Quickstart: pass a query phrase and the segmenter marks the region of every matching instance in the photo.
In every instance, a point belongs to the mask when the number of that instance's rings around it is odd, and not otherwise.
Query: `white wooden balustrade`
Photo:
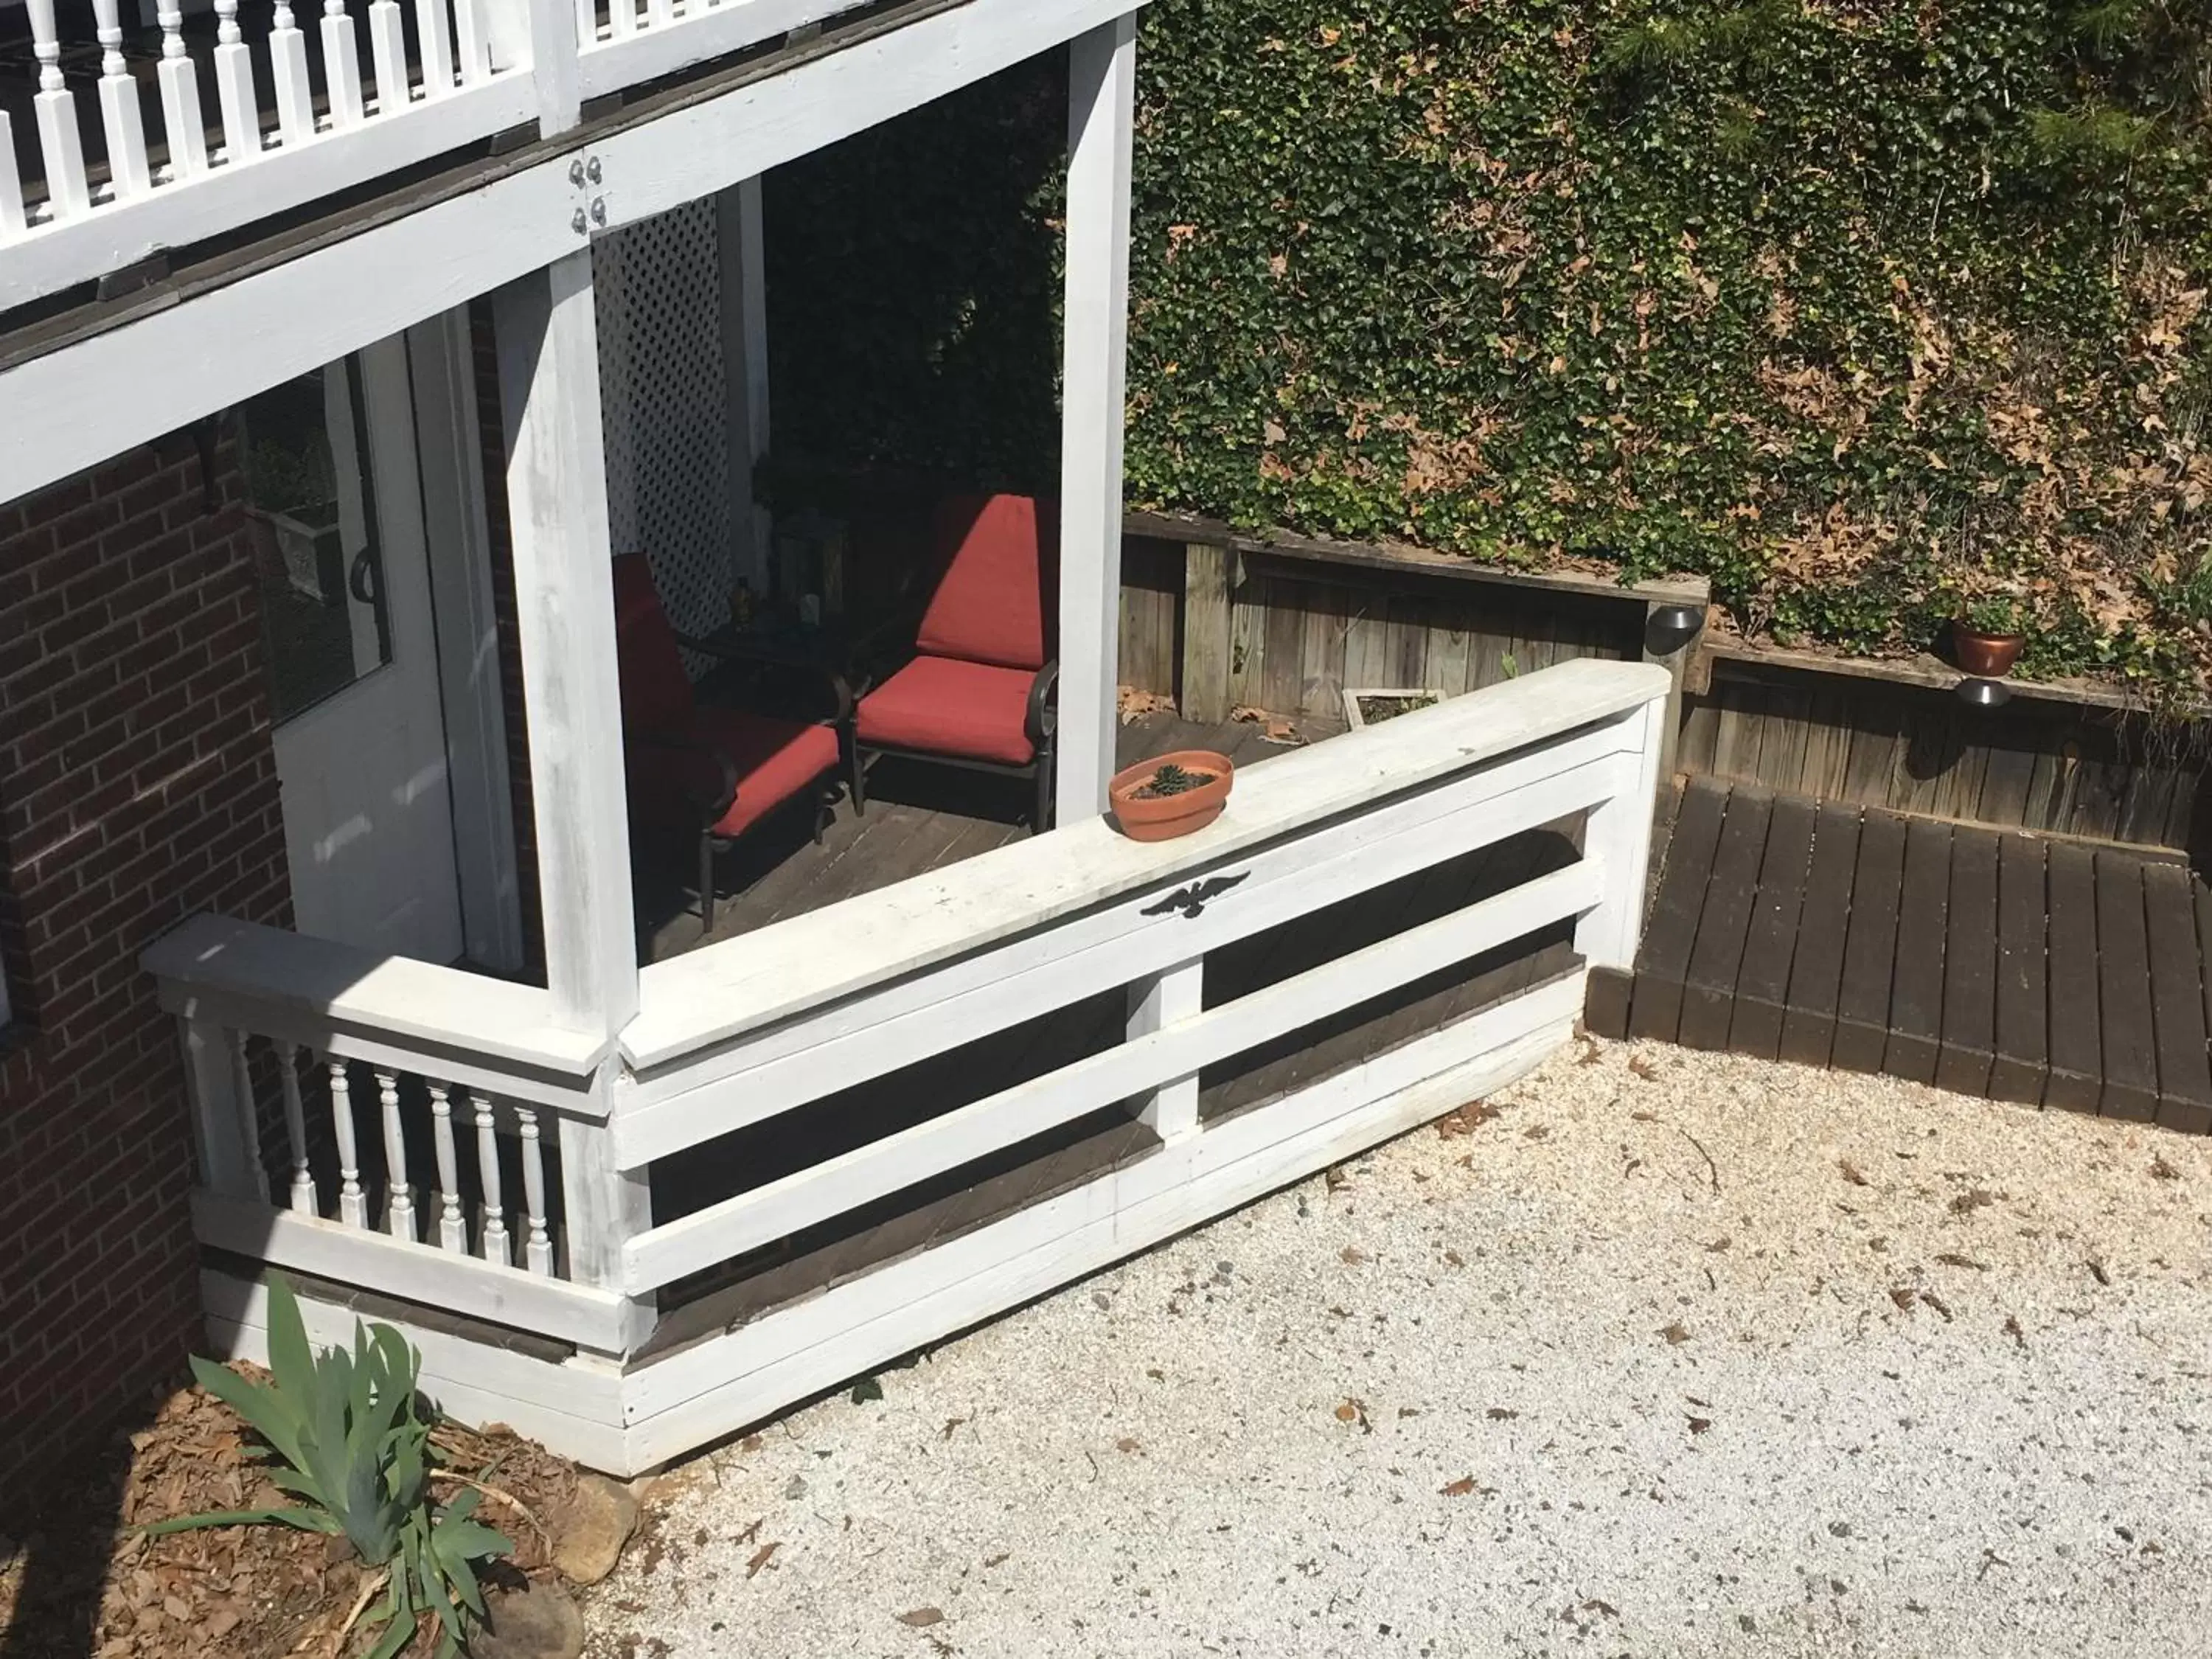
[[[147,957],[185,1028],[201,1124],[200,1237],[219,1249],[574,1343],[605,1361],[500,1362],[495,1382],[452,1333],[415,1329],[432,1393],[459,1413],[506,1420],[606,1467],[645,1468],[1372,1145],[1519,1075],[1565,1039],[1583,1002],[1583,971],[1558,973],[1261,1103],[1200,1120],[1200,1072],[1547,929],[1568,925],[1583,965],[1626,965],[1641,913],[1667,675],[1648,665],[1582,660],[1248,768],[1218,822],[1184,841],[1141,845],[1092,819],[644,969],[639,1012],[612,1046],[544,1025],[548,994],[207,919],[185,925]],[[1152,1129],[1151,1149],[1000,1220],[743,1315],[732,1329],[684,1282],[1115,1106]],[[1109,992],[1127,996],[1126,1040],[750,1186],[741,1155],[707,1144],[769,1118],[841,1110],[840,1092]],[[1580,821],[1580,857],[1363,944],[1248,991],[1206,981],[1215,952],[1542,826]],[[692,1177],[731,1156],[728,1195],[658,1221],[642,1196],[653,1169],[673,1159]],[[266,1314],[249,1276],[210,1279],[217,1328],[246,1352]],[[675,1317],[668,1352],[644,1350],[655,1321]],[[560,1127],[559,1186],[544,1151],[549,1117]]]
[[[868,3],[872,0],[576,0],[581,94],[586,99],[663,76],[716,58],[756,46]]]
[[[64,47],[54,0],[27,0],[40,82],[33,102],[37,165],[27,178],[19,167],[8,116],[0,112],[0,310],[39,296],[426,161],[531,119],[538,111],[526,44],[495,53],[489,12],[503,0],[411,0],[418,52],[410,62],[399,0],[362,0],[357,19],[343,0],[324,0],[313,21],[320,49],[312,62],[304,23],[289,0],[215,0],[216,35],[186,34],[181,0],[161,0],[156,15],[162,39],[151,110],[124,54],[124,7],[136,21],[136,0],[94,0],[100,148],[86,155],[75,97],[61,68]],[[269,5],[268,85],[261,84],[240,21],[240,7]],[[210,62],[219,110],[203,110],[196,52]],[[366,21],[367,74],[361,44]]]

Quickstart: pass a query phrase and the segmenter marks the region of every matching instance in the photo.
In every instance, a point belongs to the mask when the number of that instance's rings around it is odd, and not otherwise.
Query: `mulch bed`
[[[282,1659],[295,1654],[325,1659],[359,1596],[365,1576],[343,1540],[278,1525],[227,1527],[149,1538],[135,1528],[175,1516],[288,1501],[264,1480],[239,1419],[206,1391],[188,1386],[160,1401],[149,1426],[118,1434],[81,1464],[27,1516],[0,1514],[0,1649],[11,1659]],[[515,1555],[495,1573],[508,1583],[553,1576],[549,1534],[575,1485],[574,1467],[501,1429],[480,1433],[443,1424],[433,1434],[447,1469],[490,1487],[477,1512],[514,1543]],[[362,1651],[375,1637],[356,1627],[343,1651]],[[428,1655],[434,1645],[428,1625],[407,1653]],[[440,1496],[459,1488],[440,1477]]]

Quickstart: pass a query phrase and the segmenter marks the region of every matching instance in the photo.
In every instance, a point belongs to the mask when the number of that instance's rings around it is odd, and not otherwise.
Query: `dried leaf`
[[[1133,1437],[1123,1437],[1115,1441],[1115,1447],[1118,1451],[1126,1455],[1140,1453],[1142,1449],[1140,1443]]]
[[[1863,1187],[1869,1185],[1868,1178],[1849,1158],[1843,1158],[1838,1160],[1838,1170],[1844,1180],[1851,1185]]]
[[[896,1615],[898,1622],[913,1628],[927,1628],[943,1622],[945,1615],[936,1607],[924,1607]]]
[[[1371,1259],[1364,1252],[1353,1246],[1346,1246],[1340,1253],[1340,1260],[1347,1266],[1358,1266],[1365,1263]]]
[[[745,1576],[749,1581],[768,1566],[772,1558],[781,1547],[780,1540],[771,1540],[760,1547],[750,1559],[747,1564]]]
[[[1712,1425],[1712,1419],[1693,1415],[1686,1418],[1689,1432],[1693,1436],[1702,1435],[1709,1431]]]
[[[1463,1497],[1471,1493],[1477,1488],[1474,1478],[1470,1475],[1453,1480],[1440,1488],[1440,1495],[1453,1498]]]
[[[1677,1320],[1657,1332],[1669,1346],[1679,1346],[1691,1340],[1691,1333]]]
[[[1977,1187],[1954,1197],[1948,1206],[1953,1214],[1965,1215],[1995,1204],[1997,1200],[1996,1196],[1985,1189]]]

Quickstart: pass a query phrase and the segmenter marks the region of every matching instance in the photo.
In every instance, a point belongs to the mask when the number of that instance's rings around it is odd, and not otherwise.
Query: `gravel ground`
[[[2212,1628],[2211,1148],[2157,1129],[1966,1100],[1907,1085],[1662,1048],[1581,1042],[1490,1101],[939,1348],[663,1476],[646,1534],[590,1607],[595,1656],[1428,1655],[2138,1655],[2198,1650]]]

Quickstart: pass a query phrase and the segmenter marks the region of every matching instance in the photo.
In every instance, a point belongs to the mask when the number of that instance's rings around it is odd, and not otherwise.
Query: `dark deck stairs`
[[[1951,823],[1694,778],[1681,794],[1634,971],[1593,971],[1585,1019],[1590,1031],[1903,1078],[1963,1093],[2154,1122],[2196,1133],[2211,1130],[2212,891],[2182,862],[2131,851]]]

